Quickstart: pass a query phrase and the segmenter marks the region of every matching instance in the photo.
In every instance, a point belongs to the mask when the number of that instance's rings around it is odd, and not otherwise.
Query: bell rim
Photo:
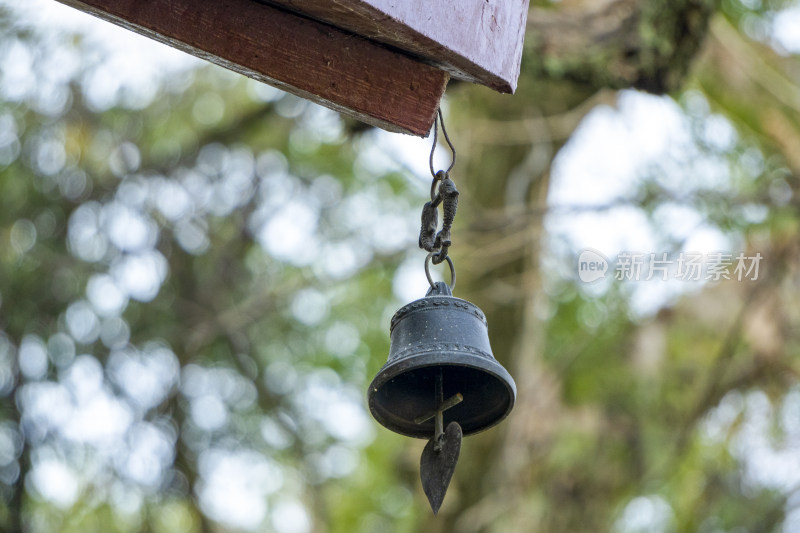
[[[367,393],[367,401],[369,410],[373,418],[384,427],[398,434],[414,438],[429,439],[430,435],[421,435],[401,430],[397,427],[390,427],[382,413],[376,409],[374,398],[381,387],[407,370],[406,365],[421,357],[427,358],[425,364],[409,365],[416,369],[440,366],[447,367],[464,367],[484,371],[502,383],[508,393],[508,407],[502,415],[489,424],[473,429],[462,431],[465,436],[481,433],[497,425],[508,417],[516,404],[517,389],[515,381],[508,371],[494,358],[490,359],[476,354],[453,351],[443,351],[438,353],[423,352],[405,357],[385,364],[378,372],[370,384]]]

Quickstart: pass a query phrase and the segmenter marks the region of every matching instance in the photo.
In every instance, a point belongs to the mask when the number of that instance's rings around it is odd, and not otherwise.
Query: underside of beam
[[[428,134],[449,78],[448,73],[366,39],[329,25],[251,0],[57,0],[63,3],[217,64],[387,130],[423,136]]]

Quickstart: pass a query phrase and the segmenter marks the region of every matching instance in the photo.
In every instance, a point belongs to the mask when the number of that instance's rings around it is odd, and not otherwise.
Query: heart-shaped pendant
[[[462,439],[462,430],[459,424],[455,422],[450,422],[445,430],[438,451],[435,445],[436,436],[426,444],[421,457],[420,466],[420,473],[423,489],[435,514],[437,514],[444,498],[459,457]]]

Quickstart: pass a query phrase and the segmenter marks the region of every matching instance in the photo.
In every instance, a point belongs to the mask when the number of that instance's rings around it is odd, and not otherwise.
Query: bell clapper
[[[440,368],[436,378],[436,387],[435,392],[436,408],[415,419],[415,424],[421,424],[435,417],[435,431],[433,439],[435,452],[440,452],[444,437],[443,415],[444,411],[453,407],[463,401],[463,397],[461,393],[455,394],[446,401],[443,400],[443,382],[442,369]]]
[[[462,437],[462,428],[457,422],[451,421],[445,430],[443,423],[443,415],[444,411],[458,404],[464,399],[460,392],[452,396],[445,401],[443,397],[443,374],[441,366],[435,378],[435,409],[415,419],[414,423],[421,424],[433,418],[435,422],[434,434],[425,447],[420,460],[420,473],[423,489],[435,514],[437,514],[442,503],[457,463],[460,452]]]

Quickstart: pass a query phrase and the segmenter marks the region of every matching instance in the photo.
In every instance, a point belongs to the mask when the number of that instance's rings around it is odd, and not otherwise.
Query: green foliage
[[[455,177],[462,195],[453,251],[459,268],[459,294],[487,312],[494,355],[515,375],[520,393],[515,411],[503,425],[465,441],[460,464],[439,517],[429,517],[417,476],[422,444],[387,432],[370,420],[364,404],[365,386],[387,359],[389,318],[399,305],[396,272],[406,257],[423,264],[414,233],[426,191],[378,148],[375,132],[353,133],[338,115],[223,70],[194,64],[153,76],[148,89],[109,85],[102,94],[104,59],[87,38],[28,26],[8,7],[0,6],[0,59],[12,53],[38,83],[12,85],[4,72],[0,87],[0,527],[6,531],[198,532],[248,530],[287,532],[538,531],[790,531],[794,491],[781,476],[759,474],[757,458],[790,461],[797,436],[798,389],[797,176],[800,167],[791,140],[799,138],[797,57],[776,55],[756,31],[788,3],[723,1],[703,42],[713,3],[649,1],[594,46],[574,46],[569,7],[557,2],[531,2],[545,23],[529,35],[519,92],[512,98],[461,85],[449,92],[448,126],[460,153]],[[644,169],[632,188],[604,209],[633,208],[652,229],[663,251],[678,252],[685,243],[663,220],[665,207],[681,206],[744,250],[759,250],[765,257],[763,276],[751,284],[724,282],[687,289],[649,313],[637,309],[638,286],[619,282],[597,291],[573,278],[575,252],[553,226],[547,197],[554,160],[594,104],[613,103],[605,90],[631,86],[673,91],[691,139]],[[80,65],[58,78],[50,57]],[[577,217],[582,206],[560,206]]]

